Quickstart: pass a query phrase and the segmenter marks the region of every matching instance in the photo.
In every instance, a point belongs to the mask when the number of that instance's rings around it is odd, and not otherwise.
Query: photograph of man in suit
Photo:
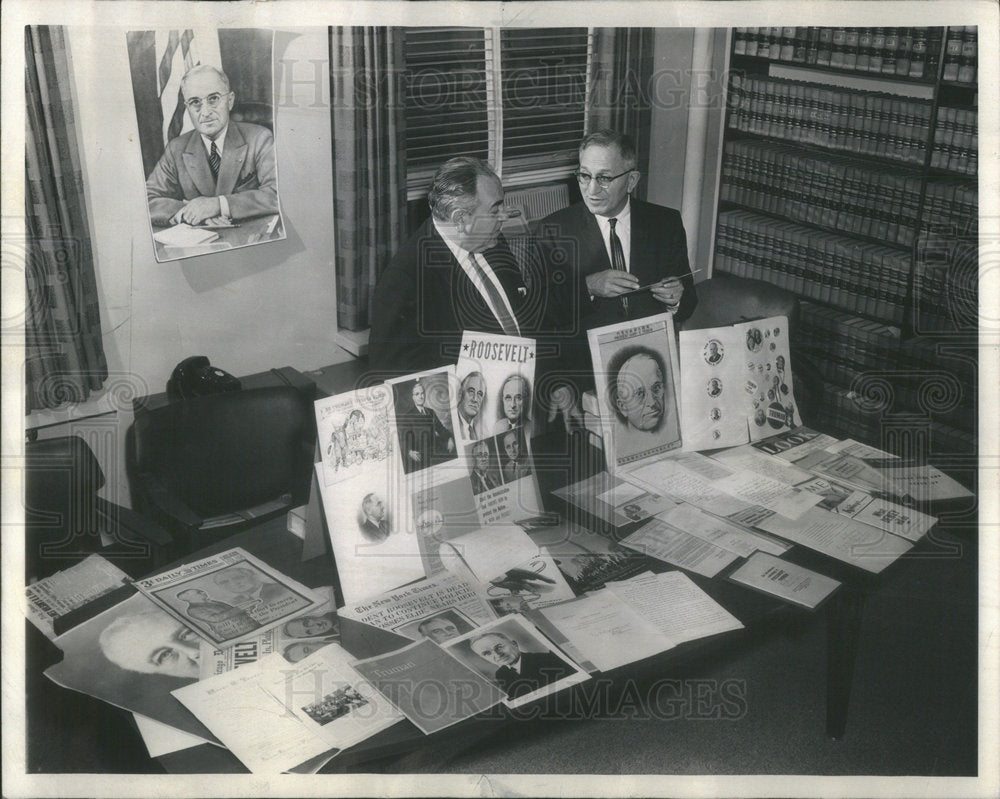
[[[489,632],[471,639],[470,644],[473,652],[496,667],[495,678],[500,687],[512,698],[523,696],[573,673],[574,669],[552,652],[536,652],[522,651],[517,641],[501,632]]]
[[[239,607],[213,599],[208,593],[200,589],[186,589],[177,593],[177,598],[187,603],[185,613],[188,617],[209,624],[216,639],[225,640],[258,629],[261,625],[244,610]]]
[[[391,532],[391,527],[388,519],[384,500],[376,493],[372,492],[365,495],[362,501],[362,519],[360,523],[360,530],[363,536],[369,541],[378,543],[385,540]]]
[[[491,452],[488,439],[475,443],[471,448],[472,466],[470,477],[474,496],[498,487],[502,484],[495,464],[495,459]]]
[[[229,566],[214,574],[212,580],[215,585],[231,594],[229,602],[250,611],[260,605],[266,605],[290,597],[300,598],[285,586],[265,579],[253,569],[240,566]]]
[[[406,391],[406,383],[398,387],[396,402],[397,426],[403,460],[404,472],[408,473],[440,463],[455,455],[454,438],[433,409],[427,406],[427,389],[419,379],[412,383],[410,390]]]
[[[523,427],[527,437],[532,436],[530,413],[531,395],[529,382],[521,374],[515,374],[507,377],[503,383],[499,394],[498,413],[500,417],[495,424],[493,430],[494,434],[502,433],[517,427]]]
[[[236,100],[227,76],[220,70],[208,65],[198,65],[187,71],[181,82],[181,91],[193,129],[169,141],[161,157],[146,180],[147,201],[152,224],[161,226],[185,223],[192,225],[223,224],[279,212],[273,135],[266,127],[229,119]]]
[[[485,405],[486,395],[486,383],[482,374],[476,370],[466,375],[461,381],[458,399],[458,409],[459,425],[462,437],[469,441],[481,439],[487,435],[482,414]]]
[[[501,436],[500,440],[506,455],[501,471],[505,483],[509,483],[527,476],[531,475],[531,468],[523,454],[522,444],[518,431],[513,430]]]

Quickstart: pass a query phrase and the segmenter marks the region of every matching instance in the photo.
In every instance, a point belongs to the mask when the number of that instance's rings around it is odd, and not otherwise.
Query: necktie
[[[489,304],[504,333],[510,336],[518,336],[520,332],[516,322],[507,310],[507,306],[500,291],[488,276],[474,253],[469,253],[469,261],[482,286]]]
[[[469,421],[468,428],[468,440],[475,440],[476,436],[474,429],[474,423]]]
[[[217,180],[221,159],[220,155],[214,140],[211,144],[209,156],[209,164],[214,178]]]
[[[609,218],[610,232],[609,237],[610,243],[612,267],[616,270],[626,271],[626,266],[622,244],[616,232],[617,218]],[[619,297],[623,314],[627,317],[629,309],[629,302],[627,297]]]

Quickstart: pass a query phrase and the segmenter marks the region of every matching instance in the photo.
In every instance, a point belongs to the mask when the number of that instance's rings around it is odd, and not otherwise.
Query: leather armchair
[[[25,450],[26,579],[39,579],[71,566],[93,553],[99,553],[136,578],[171,558],[172,538],[156,523],[97,495],[105,483],[105,477],[97,459],[87,443],[78,435],[26,442]]]
[[[129,478],[134,502],[162,523],[176,539],[185,554],[305,503],[308,499],[316,435],[312,403],[296,387],[276,386],[196,397],[137,414],[126,442]]]

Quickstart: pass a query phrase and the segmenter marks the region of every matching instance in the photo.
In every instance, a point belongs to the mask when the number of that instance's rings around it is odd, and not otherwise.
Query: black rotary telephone
[[[173,401],[212,394],[240,390],[242,385],[239,380],[225,371],[211,365],[207,356],[193,356],[184,360],[177,365],[167,383],[168,398]]]

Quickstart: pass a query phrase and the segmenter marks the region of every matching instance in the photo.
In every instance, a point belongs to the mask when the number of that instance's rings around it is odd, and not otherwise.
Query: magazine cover
[[[241,549],[235,548],[136,582],[136,586],[156,604],[206,640],[221,647],[254,637],[306,611],[317,607],[324,601],[322,595],[274,569]]]
[[[677,389],[678,368],[672,316],[666,313],[641,319],[594,329],[588,332],[598,403],[606,440],[610,445],[607,461],[611,471],[621,467],[631,467],[682,446]]]

